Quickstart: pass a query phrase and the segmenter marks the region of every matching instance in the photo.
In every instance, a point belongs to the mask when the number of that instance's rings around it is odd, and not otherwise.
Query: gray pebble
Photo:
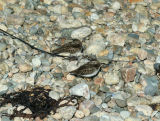
[[[99,118],[96,116],[89,116],[87,117],[86,117],[82,120],[87,121],[99,121]]]
[[[126,101],[125,100],[117,99],[115,101],[118,106],[123,108],[124,107],[128,106],[127,105]]]
[[[154,96],[157,92],[158,90],[158,80],[156,76],[151,76],[153,77],[146,77],[145,79],[147,83],[147,85],[144,90],[145,94],[148,95]]]
[[[63,107],[59,109],[59,113],[61,114],[63,118],[68,120],[71,119],[76,111],[76,107],[72,106],[65,106],[67,107]]]

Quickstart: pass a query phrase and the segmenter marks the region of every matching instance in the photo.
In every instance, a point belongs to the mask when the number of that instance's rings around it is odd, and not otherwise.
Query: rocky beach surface
[[[57,109],[56,113],[45,118],[44,121],[160,121],[160,86],[158,74],[158,68],[160,70],[160,11],[160,0],[0,0],[0,29],[4,30],[13,35],[40,49],[50,52],[62,45],[76,39],[82,41],[83,53],[76,53],[75,56],[86,55],[94,55],[101,62],[105,63],[112,62],[109,66],[102,68],[98,74],[93,78],[89,79],[73,76],[69,72],[88,62],[84,59],[74,60],[67,60],[60,57],[53,57],[47,54],[32,49],[23,43],[0,32],[0,95],[26,89],[32,86],[50,86],[52,91],[49,94],[51,98],[57,100],[68,95],[76,95],[85,98],[80,102],[78,107],[74,106],[67,106]],[[14,109],[10,103],[0,108],[0,116],[3,112],[12,113]],[[15,117],[13,121],[31,121],[34,119]],[[10,121],[9,117],[1,116],[0,121]],[[34,121],[42,121],[38,116]],[[25,110],[26,113],[33,113],[29,110]]]

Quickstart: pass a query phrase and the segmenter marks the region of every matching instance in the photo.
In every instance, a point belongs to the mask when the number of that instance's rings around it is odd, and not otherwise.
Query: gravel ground
[[[89,81],[85,78],[77,77],[69,74],[69,72],[77,68],[78,68],[77,61],[69,61],[59,57],[55,57],[36,51],[19,41],[8,36],[5,36],[0,32],[0,94],[2,94],[16,91],[20,89],[25,89],[29,86],[37,85],[42,86],[49,85],[52,89],[50,96],[55,99],[58,99],[67,95],[75,94],[83,96],[84,100],[80,103],[78,109],[74,106],[68,106],[58,109],[54,115],[51,115],[44,119],[46,121],[160,121],[160,105],[159,107],[160,101],[159,79],[155,72],[154,65],[156,62],[159,67],[160,59],[159,45],[160,39],[160,0],[0,0],[0,29],[6,31],[15,36],[21,38],[25,41],[36,47],[44,50],[50,52],[62,45],[75,39],[79,39],[82,43],[84,49],[83,53],[76,53],[77,57],[79,54],[88,55],[95,55],[100,61],[107,62],[110,60],[119,60],[114,62],[108,67],[102,68],[98,75]],[[8,105],[0,108],[0,112],[5,111],[11,113],[13,109],[12,105]],[[32,121],[32,119],[25,119],[17,117],[13,121]],[[9,117],[1,117],[0,121],[10,121]],[[81,65],[87,62],[84,59],[78,63]],[[131,62],[135,59],[139,61]],[[37,117],[36,121],[41,121]],[[125,61],[132,61],[130,62],[123,62]]]

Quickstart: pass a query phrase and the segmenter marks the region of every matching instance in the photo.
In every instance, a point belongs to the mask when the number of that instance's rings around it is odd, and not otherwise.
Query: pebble
[[[88,27],[83,27],[75,30],[71,33],[71,37],[74,39],[80,39],[80,40],[86,37],[91,34],[92,30]]]
[[[127,36],[128,35],[122,34],[110,33],[107,37],[107,41],[108,41],[112,44],[110,45],[115,45],[124,46]]]
[[[138,51],[138,56],[140,60],[145,60],[147,57],[147,52],[145,50],[141,49]]]
[[[145,79],[146,87],[144,84],[144,91],[145,95],[149,95],[154,96],[158,91],[158,80],[156,76],[151,76],[153,77],[146,77]]]
[[[7,31],[7,27],[3,24],[0,24],[0,29],[5,30],[3,31]]]
[[[4,62],[0,62],[0,71],[1,69],[0,74],[5,74],[8,70],[9,72],[9,69],[8,64],[7,64]]]
[[[101,105],[102,101],[101,97],[97,96],[94,97],[94,102],[96,106],[97,106]]]
[[[35,81],[34,77],[27,77],[26,79],[26,83],[33,85],[34,85]]]
[[[91,21],[95,21],[95,20],[99,19],[99,17],[96,13],[92,13],[90,19],[91,17]]]
[[[82,111],[78,110],[77,110],[75,114],[76,119],[77,118],[81,118],[80,119],[84,117],[84,113]]]
[[[116,71],[111,73],[107,73],[104,75],[105,83],[108,85],[114,85],[119,83],[119,80],[118,71]]]
[[[159,104],[160,102],[160,96],[153,96],[151,102],[151,104]]]
[[[1,42],[0,45],[0,52],[2,51],[6,51],[4,50],[8,47],[7,46],[6,44]]]
[[[26,73],[24,72],[28,72],[32,70],[32,66],[28,64],[24,63],[23,64],[19,64],[19,69],[20,71]]]
[[[59,113],[61,114],[64,119],[69,120],[72,118],[76,111],[76,107],[72,106],[66,106],[64,107],[63,107],[59,109]]]
[[[63,18],[58,18],[57,21],[60,27],[60,28],[64,29],[69,28],[77,28],[82,26],[81,22],[77,20],[73,19],[67,19],[67,20]],[[78,29],[73,31],[75,31],[74,34],[72,30],[71,35],[72,39],[74,36],[76,38],[80,36],[76,35],[80,33],[82,35],[79,37],[88,36],[88,33],[85,33],[85,34],[82,32],[80,31],[83,30],[87,27],[83,27],[85,28],[81,28],[80,30]],[[84,31],[88,32],[92,31],[88,28]]]
[[[0,94],[6,93],[7,89],[8,91],[8,86],[6,85],[0,85]]]
[[[14,82],[18,83],[25,82],[26,79],[25,74],[21,73],[17,73],[13,75],[12,80]]]
[[[8,25],[22,25],[24,22],[25,18],[18,15],[7,15],[6,20]]]
[[[46,4],[50,5],[53,1],[54,0],[44,0],[43,2]]]
[[[99,121],[99,118],[96,116],[88,116],[83,119],[85,121]]]
[[[117,1],[116,1],[112,3],[112,8],[115,10],[119,10],[121,7],[120,3]]]
[[[136,73],[136,68],[132,66],[127,66],[129,67],[122,68],[121,73],[124,80],[126,82],[134,81]]]
[[[33,58],[32,61],[32,66],[35,67],[39,67],[41,65],[41,61],[40,58],[36,57],[37,58]]]
[[[84,83],[81,83],[76,85],[71,88],[70,89],[69,91],[71,95],[83,96],[84,98],[89,99],[90,99],[90,93],[88,85]]]
[[[151,115],[153,111],[151,107],[147,105],[138,105],[134,107],[136,108],[135,109],[140,112],[144,112],[142,113],[147,116],[151,116]]]
[[[68,12],[68,11],[67,7],[60,5],[56,5],[52,7],[47,8],[51,11],[52,11],[57,14],[67,14]]]
[[[120,114],[123,119],[124,119],[128,118],[131,114],[129,111],[121,111]]]
[[[134,97],[130,97],[128,100],[127,98],[127,105],[130,106],[143,105],[147,105],[151,103],[151,100],[149,99],[144,98],[146,97],[139,97],[133,96]]]
[[[73,39],[80,39],[84,48],[83,55],[96,55],[98,61],[102,63],[108,64],[109,60],[117,59],[126,61],[138,58],[141,62],[128,63],[114,62],[107,67],[102,69],[100,73],[90,82],[89,82],[79,77],[78,78],[67,73],[72,71],[90,60],[80,58],[78,61],[69,61],[65,59],[57,57],[52,57],[46,54],[42,54],[37,51],[28,50],[24,44],[0,33],[0,63],[0,75],[1,85],[0,94],[26,88],[26,84],[33,85],[36,81],[36,86],[50,85],[52,90],[50,91],[49,96],[57,100],[67,95],[79,95],[85,97],[78,106],[67,106],[59,108],[55,114],[46,117],[44,121],[56,120],[69,121],[67,120],[76,121],[145,121],[160,120],[160,115],[158,111],[154,113],[153,109],[160,111],[159,105],[155,108],[151,109],[150,104],[158,104],[160,103],[158,79],[155,74],[155,66],[160,63],[160,56],[159,48],[160,34],[159,30],[160,21],[159,12],[160,4],[159,0],[127,0],[123,1],[119,0],[62,0],[5,0],[0,0],[0,10],[1,14],[0,21],[0,29],[7,31],[15,36],[23,39],[27,42],[50,53],[59,44],[63,44]],[[21,118],[15,118],[16,120],[28,120]],[[0,120],[10,121],[3,117]],[[42,120],[37,118],[36,121],[40,121]],[[22,47],[25,49],[18,49]]]
[[[101,51],[105,49],[105,42],[103,36],[100,34],[94,34],[89,41],[87,45],[88,45],[86,50],[85,51],[86,54],[93,55],[98,55]]]
[[[50,90],[49,95],[52,99],[59,100],[60,99],[60,95],[56,92],[55,91],[51,91]]]
[[[122,108],[126,107],[127,105],[126,101],[125,100],[117,99],[115,101],[118,106]]]
[[[125,121],[142,121],[142,120],[136,117],[129,117],[124,120]]]

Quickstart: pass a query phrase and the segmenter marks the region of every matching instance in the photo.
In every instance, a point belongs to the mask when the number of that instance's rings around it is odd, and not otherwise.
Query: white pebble
[[[87,99],[90,99],[90,93],[88,85],[84,83],[79,83],[81,84],[78,84],[74,86],[69,90],[71,95],[83,96],[84,97]]]
[[[119,2],[117,1],[116,1],[112,4],[112,8],[115,10],[119,10],[121,6]]]
[[[39,67],[41,64],[41,62],[40,58],[33,58],[32,61],[32,65],[35,67]]]
[[[75,39],[82,39],[86,37],[91,34],[92,31],[91,30],[89,27],[83,27],[75,30],[71,33],[71,37]]]

